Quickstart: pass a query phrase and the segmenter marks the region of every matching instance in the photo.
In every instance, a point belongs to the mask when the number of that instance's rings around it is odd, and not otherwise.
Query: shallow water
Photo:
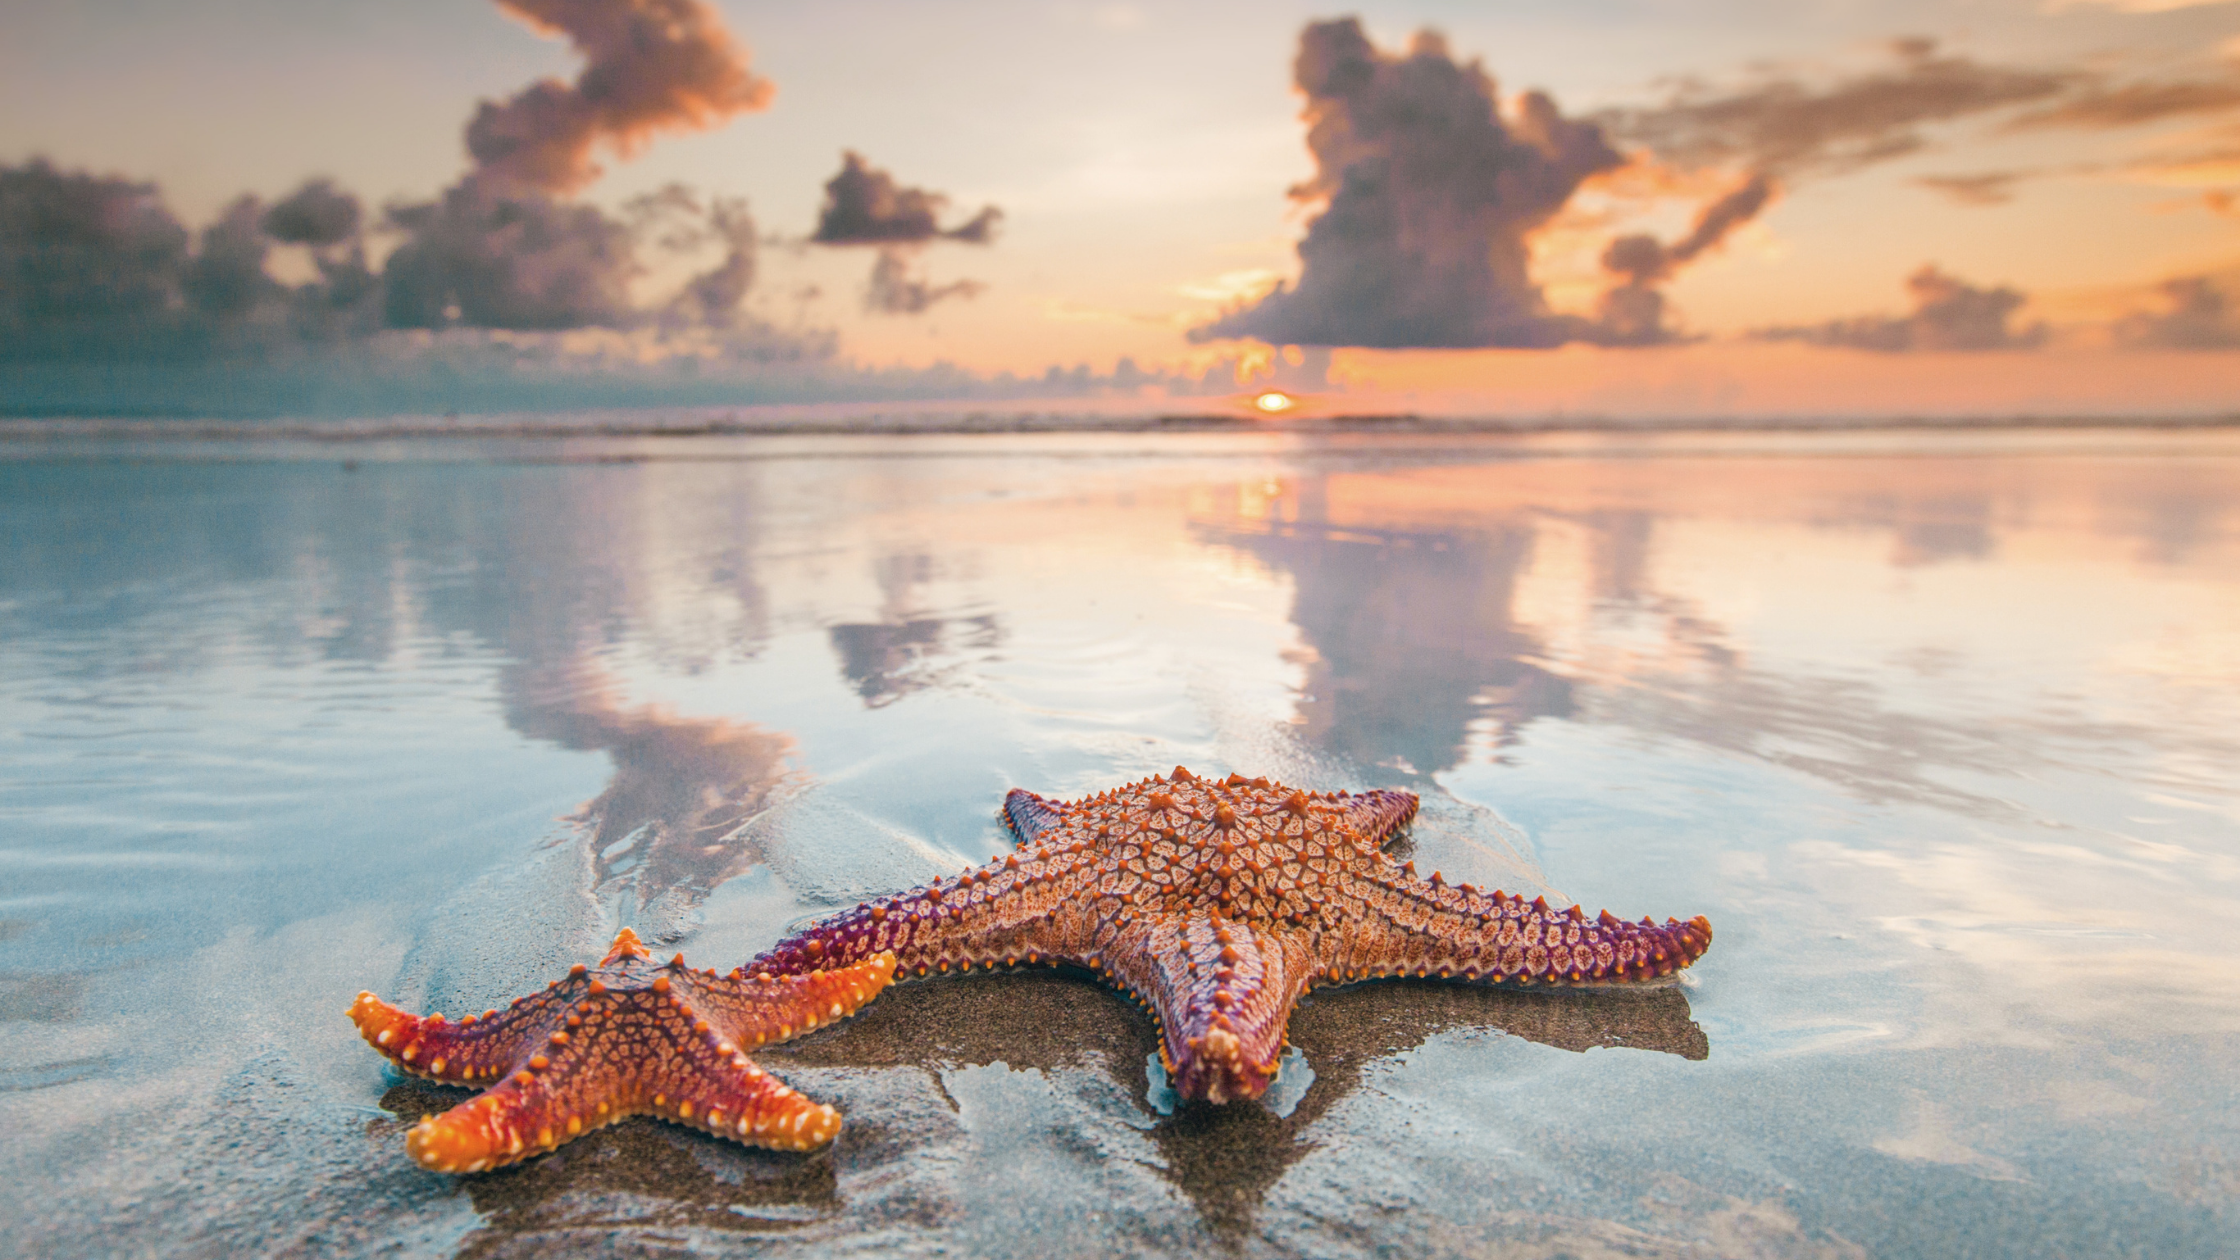
[[[2204,433],[1621,440],[1098,437],[7,447],[0,476],[0,1119],[1,1229],[38,1254],[851,1252],[1613,1256],[2203,1256],[2235,1254],[2240,1194],[2240,606],[2240,435]],[[806,1158],[752,1151],[641,1119],[509,1171],[461,1182],[417,1171],[401,1152],[404,1121],[463,1096],[389,1075],[341,1015],[357,989],[451,1012],[494,1006],[597,952],[624,923],[701,964],[730,967],[804,917],[998,854],[995,806],[1010,785],[1070,796],[1181,764],[1326,787],[1405,786],[1426,800],[1410,842],[1419,868],[1633,915],[1709,915],[1718,937],[1686,985],[1648,997],[1553,997],[1404,982],[1317,992],[1291,1026],[1313,1078],[1285,1116],[1257,1106],[1158,1110],[1149,1019],[1084,976],[1017,972],[897,986],[855,1018],[762,1058],[849,1119],[836,1148]]]

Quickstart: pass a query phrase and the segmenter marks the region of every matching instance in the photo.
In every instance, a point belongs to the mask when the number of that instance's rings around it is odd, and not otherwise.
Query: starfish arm
[[[1290,1013],[1315,972],[1311,953],[1300,934],[1271,931],[1204,913],[1130,926],[1115,940],[1108,974],[1123,988],[1148,1002],[1159,1028],[1161,1061],[1180,1096],[1219,1102],[1260,1097],[1277,1074]]]
[[[553,981],[542,991],[513,1001],[505,1011],[492,1010],[451,1023],[441,1013],[420,1018],[384,1002],[370,992],[361,992],[347,1012],[367,1042],[403,1071],[449,1084],[479,1085],[512,1071],[568,1021],[573,1005],[584,997],[591,983],[586,965],[577,965],[562,979]],[[650,957],[633,930],[623,927],[600,964],[601,972],[619,962]]]
[[[1359,793],[1338,793],[1333,803],[1341,808],[1346,822],[1374,846],[1381,848],[1401,828],[1414,819],[1420,800],[1414,793],[1385,789],[1377,789]]]
[[[451,1022],[442,1015],[416,1016],[380,1000],[370,992],[361,992],[347,1012],[366,1041],[402,1071],[449,1084],[480,1085],[508,1073],[565,1018],[568,1004],[581,994],[580,966],[567,981],[558,981],[539,993],[513,1002],[509,1008]]]
[[[1605,911],[1590,919],[1579,906],[1555,911],[1544,901],[1450,884],[1437,875],[1420,880],[1406,867],[1396,867],[1357,882],[1350,899],[1359,903],[1340,925],[1319,935],[1316,952],[1324,980],[1342,981],[1381,976],[1438,976],[1517,986],[1605,987],[1665,984],[1708,951],[1713,933],[1707,918],[1625,921]]]
[[[1066,808],[1062,803],[1051,801],[1027,790],[1014,788],[1007,794],[1000,817],[1014,833],[1022,846],[1030,846],[1038,842],[1048,833],[1062,825],[1066,816]]]
[[[1086,842],[1039,844],[1003,856],[970,871],[871,901],[813,923],[738,970],[743,974],[791,975],[853,963],[883,951],[896,955],[898,976],[922,976],[970,966],[1086,960],[1093,951],[1100,917],[1093,911],[1104,878]]]
[[[890,952],[881,952],[854,964],[801,974],[780,976],[733,973],[721,977],[671,964],[675,993],[706,1027],[694,1031],[712,1037],[719,1054],[785,1041],[848,1016],[880,993],[894,978],[897,958]]]
[[[579,1042],[580,1049],[558,1052],[555,1059],[536,1058],[542,1067],[521,1066],[497,1085],[440,1115],[423,1117],[406,1135],[406,1152],[425,1169],[446,1173],[476,1173],[541,1154],[589,1129],[610,1124],[646,1109],[633,1079],[608,1076],[613,1062],[594,1045]]]

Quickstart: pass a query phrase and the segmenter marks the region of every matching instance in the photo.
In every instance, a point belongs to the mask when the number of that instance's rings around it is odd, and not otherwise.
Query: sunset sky
[[[681,181],[705,197],[744,198],[755,228],[742,311],[782,333],[832,329],[844,361],[1039,376],[1051,365],[1186,370],[1257,351],[1242,339],[1338,343],[1328,387],[1484,410],[1743,411],[2230,411],[2240,383],[2240,2],[1984,0],[1974,3],[1376,3],[1333,9],[1280,3],[750,4],[635,0],[635,7],[703,18],[729,62],[726,98],[596,134],[585,166],[537,186],[620,217],[631,200]],[[470,159],[462,133],[482,102],[507,102],[541,79],[575,85],[586,54],[519,13],[632,9],[585,0],[399,0],[381,5],[88,2],[11,8],[0,20],[0,161],[153,182],[176,219],[197,234],[243,192],[270,206],[316,175],[364,202],[374,267],[408,236],[379,214],[505,171]],[[865,178],[941,195],[928,231],[848,219],[827,189],[852,151]],[[1531,159],[1485,158],[1483,184],[1461,174],[1487,152],[1452,127],[1425,138],[1422,117],[1468,114],[1474,62],[1494,83],[1501,116],[1484,142]],[[643,249],[628,301],[651,310],[722,256],[711,236],[697,254]],[[1582,146],[1559,158],[1526,120],[1525,91],[1542,91]],[[311,246],[280,243],[265,254],[264,271],[288,286],[316,278]],[[1299,245],[1312,223],[1347,195],[1366,208],[1330,216],[1327,251],[1303,271]],[[1304,47],[1349,61],[1313,96],[1294,71]],[[1344,125],[1317,161],[1301,111]],[[1622,267],[1613,240],[1648,234]],[[1324,25],[1354,16],[1367,43]],[[1365,153],[1387,184],[1358,184]],[[1399,227],[1359,226],[1390,210]]]

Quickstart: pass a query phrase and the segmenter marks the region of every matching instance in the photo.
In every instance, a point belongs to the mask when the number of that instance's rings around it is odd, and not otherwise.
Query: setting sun
[[[1257,395],[1253,401],[1254,407],[1263,413],[1276,414],[1291,410],[1296,404],[1296,400],[1286,393],[1270,390]]]

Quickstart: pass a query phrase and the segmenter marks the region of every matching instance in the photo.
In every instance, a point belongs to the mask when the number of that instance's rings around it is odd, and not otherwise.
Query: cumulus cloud
[[[755,281],[757,265],[757,241],[755,225],[743,199],[712,199],[705,218],[707,236],[725,247],[724,256],[716,265],[694,276],[683,288],[671,308],[681,310],[689,320],[713,326],[729,326],[737,320],[740,306]]]
[[[950,201],[946,195],[921,188],[899,185],[889,172],[872,167],[859,153],[844,151],[842,170],[826,184],[818,225],[810,240],[823,245],[877,245],[922,244],[942,239],[974,244],[989,244],[1002,217],[1001,209],[989,204],[964,223],[949,229],[939,227],[937,217]]]
[[[573,85],[545,79],[504,102],[484,102],[466,128],[466,146],[476,165],[466,178],[432,202],[389,206],[384,222],[408,238],[390,257],[384,275],[383,318],[393,328],[437,328],[457,324],[508,330],[545,330],[628,323],[641,314],[631,305],[630,286],[644,272],[633,227],[593,206],[562,199],[600,174],[592,153],[602,145],[629,156],[656,134],[708,128],[767,103],[774,89],[750,70],[745,53],[703,0],[497,0],[501,8],[541,31],[567,37],[587,61]],[[703,309],[733,310],[753,276],[752,245],[732,240],[725,263],[696,282],[691,294]],[[745,221],[743,209],[730,209],[725,220]]]
[[[1864,316],[1813,325],[1776,327],[1758,331],[1757,337],[1886,352],[1979,351],[2022,349],[2042,344],[2047,332],[2042,323],[2015,329],[2011,317],[2028,301],[2025,294],[2008,287],[1977,288],[1930,265],[1924,265],[1905,281],[1914,303],[1914,313],[1904,317]]]
[[[1391,347],[1548,346],[1595,333],[1586,320],[1551,314],[1527,270],[1526,236],[1556,214],[1586,178],[1624,163],[1595,124],[1567,118],[1544,93],[1527,93],[1509,117],[1498,110],[1496,84],[1477,61],[1459,65],[1436,33],[1420,33],[1405,53],[1385,53],[1371,44],[1355,19],[1315,23],[1303,31],[1293,77],[1307,99],[1308,145],[1316,164],[1315,178],[1291,191],[1300,201],[1326,201],[1300,245],[1301,279],[1192,333],[1193,340],[1251,336],[1279,344]]]
[[[865,309],[885,314],[917,314],[950,297],[972,297],[986,287],[969,279],[938,286],[911,274],[917,250],[941,240],[982,246],[991,243],[1002,218],[1002,210],[990,204],[961,224],[943,229],[937,220],[950,201],[946,194],[899,184],[889,172],[873,167],[858,152],[844,151],[842,170],[826,183],[818,225],[809,242],[829,246],[877,246],[879,250],[865,292]]]
[[[1665,323],[1665,298],[1656,286],[1671,277],[1675,271],[1725,239],[1735,229],[1759,214],[1774,192],[1770,178],[1758,173],[1703,208],[1688,235],[1668,245],[1647,234],[1629,234],[1614,239],[1603,256],[1604,268],[1621,279],[1603,294],[1600,316],[1604,339],[1616,344],[1653,344],[1673,339]]]
[[[571,84],[547,79],[502,102],[484,102],[464,130],[472,168],[441,196],[387,205],[377,227],[401,238],[378,272],[368,264],[366,212],[357,198],[327,179],[311,179],[269,206],[240,197],[194,239],[165,209],[154,185],[59,171],[42,161],[0,170],[0,353],[14,360],[272,353],[300,343],[334,343],[391,329],[560,330],[586,327],[731,330],[760,343],[772,339],[739,312],[755,278],[755,227],[743,203],[665,189],[660,213],[614,215],[568,195],[599,174],[595,152],[629,155],[654,135],[711,126],[767,102],[771,90],[704,0],[497,0],[506,12],[571,41],[587,63]],[[667,300],[642,307],[632,299],[650,252],[696,252],[716,258]],[[274,244],[306,247],[319,278],[291,290],[273,280],[264,265]]]
[[[743,111],[766,107],[775,89],[750,70],[745,49],[732,39],[715,10],[701,0],[497,0],[500,8],[540,32],[567,38],[587,61],[573,84],[544,79],[503,102],[483,102],[468,126],[465,138],[479,177],[511,186],[563,193],[581,189],[602,172],[591,156],[600,145],[630,157],[657,133],[708,129]]]
[[[1916,152],[1926,147],[1925,127],[2054,99],[2091,86],[2098,80],[2083,72],[2004,67],[1939,52],[1933,40],[1913,38],[1894,42],[1895,67],[1820,83],[1795,73],[1774,74],[1738,90],[1720,91],[1698,82],[1685,83],[1659,106],[1606,110],[1594,117],[1617,138],[1648,147],[1663,160],[1686,166],[1734,166],[1786,178],[1843,173]]]
[[[2176,349],[2240,349],[2240,312],[2224,292],[2203,275],[2171,279],[2159,287],[2167,306],[2161,311],[2131,313],[2116,322],[2114,332],[2119,343],[2138,347]]]
[[[262,231],[276,241],[319,248],[341,245],[358,238],[363,222],[362,206],[355,196],[337,189],[329,178],[309,179],[294,192],[267,208],[261,220]]]

